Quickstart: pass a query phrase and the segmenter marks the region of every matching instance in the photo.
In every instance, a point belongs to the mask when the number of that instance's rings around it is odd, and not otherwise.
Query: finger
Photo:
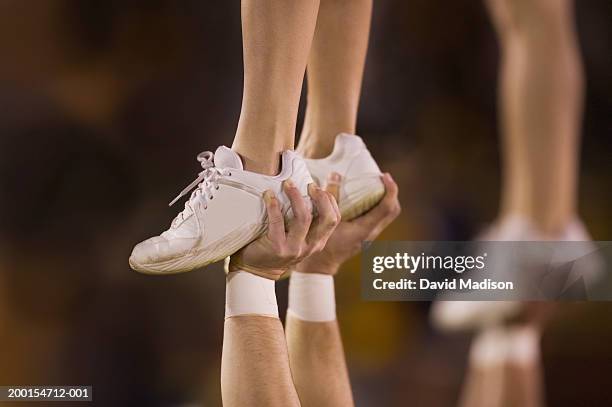
[[[350,222],[372,231],[369,235],[374,235],[376,232],[376,236],[392,221],[398,216],[401,211],[398,199],[398,189],[397,185],[389,174],[385,173],[381,178],[386,190],[384,198],[370,211],[366,214]]]
[[[327,184],[325,190],[330,193],[334,197],[337,202],[339,202],[340,187],[341,179],[341,175],[335,172],[331,172],[333,173],[330,173],[327,180]]]
[[[317,212],[317,217],[314,219],[307,236],[306,240],[309,249],[322,248],[330,237],[340,220],[339,215],[335,208],[335,200],[331,194],[317,187],[313,187],[309,192],[314,206]]]
[[[365,240],[368,241],[373,241],[386,229],[389,224],[393,222],[394,218],[386,217],[385,217],[377,224],[372,229],[368,235]]]
[[[335,224],[333,228],[329,232],[329,238],[341,221],[341,214],[338,203],[336,199],[332,194],[328,192],[324,192],[325,196],[326,195],[333,210],[335,215],[333,220]]]
[[[264,193],[263,197],[266,207],[268,219],[268,238],[274,242],[283,242],[285,239],[285,232],[284,219],[278,199],[275,196],[273,191],[268,190]]]
[[[311,210],[306,203],[299,190],[291,180],[286,180],[283,185],[283,190],[290,200],[293,216],[289,223],[287,233],[287,242],[293,244],[301,244],[307,235],[312,219],[312,215]]]
[[[341,179],[342,179],[341,175],[333,171],[329,176],[327,181],[326,190],[332,197],[334,202],[332,202],[334,209],[338,216],[337,219],[341,221],[341,216],[338,203],[339,203],[340,189]]]
[[[336,213],[338,222],[340,222],[342,219],[341,213],[339,208],[339,204],[337,200],[332,194],[328,193],[328,195],[335,213]]]

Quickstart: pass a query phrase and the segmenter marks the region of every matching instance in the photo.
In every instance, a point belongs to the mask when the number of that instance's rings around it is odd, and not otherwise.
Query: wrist
[[[293,317],[304,321],[315,322],[328,322],[336,320],[336,310],[334,281],[333,276],[314,273],[302,273],[297,271],[291,274],[289,285],[289,303],[287,314]]]
[[[225,268],[226,274],[234,272],[247,272],[257,276],[276,281],[284,274],[289,270],[285,268],[274,268],[258,267],[246,264],[242,260],[241,256],[237,255],[232,255],[234,256],[227,257],[225,263]]]
[[[316,274],[322,274],[334,276],[338,271],[341,265],[331,261],[319,261],[316,259],[311,258],[307,258],[296,265],[295,270],[301,273]]]

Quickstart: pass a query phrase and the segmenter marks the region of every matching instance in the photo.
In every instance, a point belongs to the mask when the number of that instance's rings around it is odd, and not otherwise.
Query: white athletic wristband
[[[289,285],[288,313],[297,318],[306,321],[319,322],[336,321],[336,308],[333,276],[321,274],[307,273],[303,273],[294,271],[291,275]]]
[[[248,272],[240,271],[228,272],[226,286],[226,301],[225,318],[241,315],[260,315],[274,317],[278,318],[278,309],[275,291],[275,281],[258,276]]]

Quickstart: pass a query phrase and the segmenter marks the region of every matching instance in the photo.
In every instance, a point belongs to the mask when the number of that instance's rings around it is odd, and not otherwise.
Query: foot
[[[314,180],[323,188],[330,173],[335,172],[342,176],[342,182],[340,187],[339,206],[343,220],[350,220],[359,216],[375,206],[383,198],[385,191],[384,186],[380,178],[382,174],[378,166],[360,137],[343,133],[337,136],[332,153],[327,157],[320,159],[304,159]]]
[[[198,178],[182,191],[172,204],[193,189],[190,197],[185,204],[184,210],[175,217],[168,230],[159,235],[141,242],[134,248],[129,260],[132,269],[147,274],[170,274],[190,271],[220,260],[234,253],[267,231],[267,220],[266,209],[262,196],[266,190],[272,190],[280,202],[283,215],[287,218],[291,216],[289,199],[282,190],[283,181],[291,180],[309,203],[307,187],[312,181],[304,161],[293,151],[284,151],[281,160],[282,170],[277,176],[268,176],[244,170],[242,162],[238,154],[222,145],[214,152],[204,152],[197,155],[203,169]]]
[[[527,219],[519,217],[512,217],[492,227],[477,239],[484,241],[577,241],[586,242],[582,245],[573,245],[571,250],[561,253],[557,253],[552,257],[536,257],[523,260],[530,265],[530,269],[509,270],[506,264],[495,264],[492,268],[494,274],[503,276],[504,273],[517,272],[530,272],[534,269],[547,269],[551,263],[566,263],[580,258],[594,251],[595,247],[590,243],[591,239],[583,224],[578,220],[571,221],[558,236],[545,237],[536,230]],[[432,306],[430,318],[434,326],[443,331],[455,331],[479,329],[504,323],[521,315],[527,303],[514,301],[447,301],[443,295]],[[582,262],[580,267],[576,267],[576,272],[569,275],[566,284],[567,288],[581,277],[590,283],[598,276],[594,275],[600,268],[598,264],[589,264]],[[504,280],[504,278],[491,277],[495,280]],[[595,263],[596,258],[591,257]]]

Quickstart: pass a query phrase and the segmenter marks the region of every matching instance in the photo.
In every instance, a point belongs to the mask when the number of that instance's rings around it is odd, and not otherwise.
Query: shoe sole
[[[342,219],[343,220],[349,221],[358,217],[367,212],[379,203],[384,196],[385,192],[384,184],[380,182],[374,187],[371,185],[360,193],[360,192],[355,193],[347,198],[344,205],[340,201],[340,208]]]
[[[226,237],[203,250],[190,255],[185,255],[161,262],[150,264],[140,264],[136,262],[131,258],[129,260],[130,267],[137,272],[148,275],[169,275],[183,273],[195,270],[224,259],[233,254],[263,234],[267,229],[267,224],[255,224],[230,233]]]

